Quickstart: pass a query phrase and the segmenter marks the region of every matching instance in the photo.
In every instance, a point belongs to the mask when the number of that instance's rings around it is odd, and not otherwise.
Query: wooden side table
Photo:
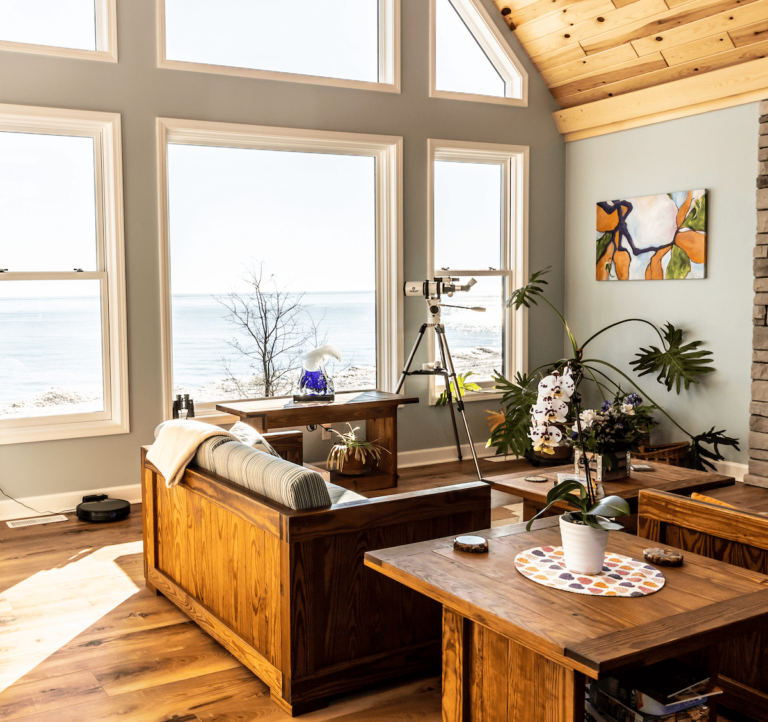
[[[631,511],[631,516],[616,518],[628,532],[635,533],[637,529],[637,507],[639,492],[643,489],[655,489],[688,495],[693,492],[706,493],[710,490],[734,485],[736,480],[732,477],[658,463],[636,462],[654,466],[654,471],[638,472],[632,471],[627,479],[602,483],[606,495],[617,495],[628,501]],[[545,470],[527,471],[484,478],[494,489],[523,498],[523,520],[528,521],[546,506],[546,495],[552,488],[558,473],[574,473],[573,464],[565,466],[555,467]],[[547,515],[560,515],[571,507],[560,501]],[[548,479],[544,482],[525,482],[525,476],[543,476]]]
[[[349,477],[336,473],[332,475],[334,483],[358,491],[367,491],[397,487],[397,410],[400,405],[419,403],[419,398],[377,391],[338,393],[334,402],[311,404],[294,404],[290,398],[285,397],[217,404],[217,410],[236,416],[262,433],[279,428],[341,422],[366,421],[366,439],[376,442],[390,453],[383,453],[379,465],[368,475],[360,477]]]
[[[638,598],[610,598],[573,594],[534,583],[517,572],[513,563],[517,553],[540,545],[561,545],[556,518],[534,521],[534,531],[525,534],[524,523],[474,533],[489,539],[488,555],[468,554],[453,550],[452,537],[366,553],[365,565],[443,604],[443,722],[494,720],[500,722],[584,722],[584,683],[644,665],[693,653],[699,665],[706,667],[716,681],[721,642],[734,636],[759,634],[758,622],[768,620],[768,576],[686,552],[684,566],[664,569],[667,584],[656,594]],[[619,532],[610,532],[608,550],[640,560],[648,541]],[[716,696],[711,700],[710,721],[716,720]]]

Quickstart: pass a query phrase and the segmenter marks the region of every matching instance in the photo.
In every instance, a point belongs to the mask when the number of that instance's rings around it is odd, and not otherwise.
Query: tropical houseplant
[[[366,474],[366,462],[376,463],[380,461],[382,453],[391,453],[386,449],[377,443],[357,438],[356,433],[360,427],[353,428],[348,422],[349,431],[344,433],[331,429],[338,437],[338,441],[330,450],[327,461],[329,470],[337,470],[342,474],[351,476]]]
[[[660,344],[640,349],[630,364],[639,377],[655,374],[659,383],[670,393],[674,388],[677,394],[700,382],[702,376],[713,371],[711,352],[700,349],[701,341],[684,341],[684,331],[668,323],[660,328],[646,319],[630,318],[609,325],[596,332],[583,343],[578,343],[565,317],[544,295],[547,282],[543,277],[549,268],[532,274],[527,285],[516,290],[507,302],[507,307],[528,308],[541,300],[553,310],[563,325],[571,347],[572,354],[541,366],[526,374],[519,373],[510,381],[498,372],[494,374],[496,389],[503,392],[500,411],[490,412],[491,435],[487,446],[497,446],[497,453],[523,456],[534,447],[528,433],[532,407],[537,403],[537,382],[554,370],[570,369],[577,392],[582,381],[591,384],[605,402],[614,398],[623,385],[627,385],[644,398],[690,439],[690,447],[684,459],[684,466],[701,470],[715,469],[712,462],[722,460],[721,447],[740,448],[738,439],[727,436],[724,430],[711,429],[700,433],[692,433],[684,428],[643,390],[635,379],[607,361],[589,356],[586,350],[590,343],[599,336],[622,324],[637,323],[649,327],[658,336]]]

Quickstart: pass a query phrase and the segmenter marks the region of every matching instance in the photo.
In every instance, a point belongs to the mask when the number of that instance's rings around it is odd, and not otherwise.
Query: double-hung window
[[[163,250],[165,414],[170,417],[173,397],[189,393],[198,415],[215,415],[215,404],[228,400],[291,395],[298,379],[304,353],[329,344],[341,352],[341,362],[329,355],[327,364],[337,392],[378,388],[391,391],[400,371],[401,343],[397,319],[400,306],[401,138],[162,119],[158,120],[161,179],[160,231]]]
[[[0,50],[5,50],[113,62],[117,62],[116,0],[0,0]]]
[[[129,431],[127,376],[120,117],[114,114],[0,105],[0,444],[121,433]]]
[[[527,271],[527,185],[528,151],[527,147],[453,141],[429,140],[431,202],[429,212],[429,266],[434,276],[458,277],[463,285],[474,277],[478,283],[467,293],[457,293],[451,298],[443,298],[442,318],[457,374],[471,373],[467,380],[487,389],[493,386],[492,376],[496,370],[507,377],[525,369],[526,338],[524,313],[506,307],[505,302],[515,288],[525,283]],[[432,376],[431,400],[443,390]],[[482,312],[454,306],[485,308]],[[434,343],[430,350],[434,357]]]
[[[308,0],[158,0],[158,55],[160,67],[259,78],[398,92],[400,85],[400,0]]]

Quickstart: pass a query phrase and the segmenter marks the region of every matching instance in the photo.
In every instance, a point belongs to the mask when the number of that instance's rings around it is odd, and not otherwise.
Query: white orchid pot
[[[585,524],[578,524],[570,520],[570,514],[566,513],[559,517],[559,524],[566,568],[572,573],[594,575],[602,572],[608,539],[608,531],[594,528]]]

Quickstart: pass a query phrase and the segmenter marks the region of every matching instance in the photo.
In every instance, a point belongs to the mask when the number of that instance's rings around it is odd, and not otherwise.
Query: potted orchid
[[[599,410],[589,409],[582,412],[580,416],[580,431],[575,425],[572,430],[571,439],[577,447],[575,454],[575,472],[580,473],[588,462],[597,482],[627,478],[630,470],[630,452],[637,450],[657,423],[652,415],[655,407],[643,406],[643,400],[636,392],[626,395],[619,387],[612,401],[605,400]]]
[[[580,479],[568,480],[552,488],[547,495],[547,506],[528,523],[528,531],[534,519],[556,504],[565,502],[577,511],[564,513],[559,520],[565,563],[569,571],[580,574],[598,574],[602,571],[609,530],[623,528],[609,518],[631,513],[627,502],[619,497],[613,496],[599,500],[591,469],[587,464],[583,483]],[[538,400],[532,411],[532,423],[529,434],[535,449],[548,454],[563,441],[562,434],[555,424],[565,421],[569,412],[569,402],[573,403],[576,414],[573,440],[578,452],[585,453],[585,440],[593,427],[599,425],[598,418],[602,415],[592,410],[580,412],[579,406],[580,400],[569,364],[562,374],[556,370],[542,379],[538,386]],[[626,407],[626,413],[635,412],[632,404],[623,404],[623,399],[613,400]],[[607,415],[611,409],[605,409]]]

